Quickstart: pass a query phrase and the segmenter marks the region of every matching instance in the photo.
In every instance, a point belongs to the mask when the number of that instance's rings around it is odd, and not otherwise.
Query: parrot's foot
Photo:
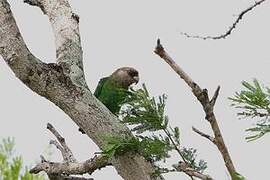
[[[83,134],[85,134],[84,130],[80,128],[78,130]]]

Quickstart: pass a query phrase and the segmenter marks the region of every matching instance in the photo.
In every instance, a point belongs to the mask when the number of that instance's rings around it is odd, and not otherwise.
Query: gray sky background
[[[256,77],[265,85],[270,85],[269,75],[270,9],[270,3],[266,2],[247,15],[243,19],[231,36],[225,40],[209,41],[190,39],[180,35],[181,31],[203,35],[215,35],[224,32],[232,23],[240,11],[255,2],[246,0],[190,1],[171,0],[167,1],[157,0],[138,0],[134,1],[120,0],[107,1],[103,0],[70,0],[75,13],[80,14],[80,28],[84,54],[84,64],[87,81],[90,88],[94,90],[99,79],[108,75],[117,68],[123,66],[132,66],[140,70],[141,83],[145,82],[153,95],[168,94],[167,110],[172,126],[180,126],[182,142],[185,146],[198,148],[199,156],[208,162],[208,173],[218,180],[225,180],[229,178],[220,154],[212,144],[191,131],[192,125],[211,134],[209,124],[204,120],[204,116],[201,106],[193,96],[190,90],[182,80],[158,57],[153,52],[157,37],[161,38],[163,45],[180,66],[198,83],[209,90],[211,95],[217,86],[221,84],[221,92],[215,110],[225,141],[228,147],[237,170],[249,180],[269,179],[269,168],[270,156],[269,135],[249,144],[245,140],[245,129],[256,121],[246,121],[237,119],[235,110],[231,107],[227,97],[232,95],[241,88],[240,81],[245,80],[251,80]],[[79,160],[83,160],[92,156],[98,149],[87,137],[80,134],[77,130],[77,126],[58,108],[50,102],[34,93],[19,81],[4,62],[0,59],[0,81],[1,87],[0,100],[0,138],[14,136],[16,140],[17,152],[22,154],[27,164],[34,164],[47,147],[49,140],[54,137],[46,131],[46,123],[50,122],[61,132]],[[55,56],[55,46],[52,31],[47,18],[38,8],[31,7],[19,1],[9,0],[22,34],[30,50],[38,57],[46,62],[54,62]],[[96,180],[110,179],[121,180],[112,167],[93,174]],[[171,173],[165,176],[168,180],[179,178],[188,179],[185,175]],[[52,160],[59,160],[60,154],[56,150]],[[177,157],[168,162],[177,162]]]

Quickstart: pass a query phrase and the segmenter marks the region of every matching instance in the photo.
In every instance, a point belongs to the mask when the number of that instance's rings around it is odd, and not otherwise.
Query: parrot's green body
[[[94,93],[95,97],[101,101],[112,113],[116,115],[119,113],[121,106],[125,100],[128,94],[128,89],[122,87],[115,81],[109,77],[105,77],[100,80],[98,85]]]
[[[101,79],[100,80],[96,89],[94,93],[95,97],[103,103],[111,112],[117,116],[120,110],[123,103],[128,95],[128,89],[132,83],[138,83],[139,79],[139,76],[138,71],[133,68],[129,67],[123,67],[118,69],[109,76]],[[83,133],[84,133],[82,129],[78,129]]]

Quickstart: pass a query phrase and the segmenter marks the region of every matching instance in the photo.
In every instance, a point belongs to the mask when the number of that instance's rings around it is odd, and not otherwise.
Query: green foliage
[[[110,158],[114,156],[118,156],[127,152],[136,153],[138,152],[139,148],[139,143],[138,139],[133,137],[117,136],[105,136],[104,138],[107,143],[102,148],[102,153]]]
[[[246,140],[250,141],[257,140],[259,138],[260,138],[265,135],[265,134],[270,132],[270,124],[265,124],[261,122],[260,122],[256,124],[256,127],[248,128],[246,131],[253,133],[255,135],[251,135],[247,137],[246,136]]]
[[[196,170],[197,171],[202,173],[207,167],[207,163],[205,161],[201,160],[198,161],[200,162],[196,162],[197,154],[196,155],[197,150],[192,148],[185,148],[181,149],[182,154],[189,165],[189,167],[190,167]]]
[[[44,177],[36,175],[33,175],[28,172],[27,169],[23,170],[22,163],[23,165],[22,157],[20,156],[14,156],[14,148],[15,144],[14,139],[10,138],[6,138],[8,139],[3,139],[1,144],[0,145],[0,179],[7,180],[15,180],[19,179],[24,180],[42,180],[45,178]]]
[[[102,153],[110,158],[114,156],[119,156],[124,154],[128,152],[131,153],[137,153],[145,157],[146,160],[153,161],[158,161],[165,158],[169,157],[168,152],[171,148],[168,143],[168,142],[161,140],[157,137],[151,137],[153,138],[140,136],[135,137],[113,136],[109,136],[105,137],[105,139],[107,143],[108,142],[103,148],[102,147],[103,151]]]
[[[234,102],[233,106],[235,106],[244,110],[243,113],[239,113],[239,115],[255,117],[261,114],[261,116],[263,116],[267,114],[265,113],[269,114],[270,110],[270,106],[269,108],[270,103],[269,99],[270,93],[269,88],[263,89],[259,83],[256,79],[254,79],[252,84],[243,80],[242,84],[246,89],[239,92],[241,93],[236,92],[235,96],[232,98],[228,98]]]
[[[200,160],[198,164],[195,160],[197,156],[195,151],[193,148],[180,150],[180,131],[178,127],[173,128],[169,126],[169,119],[167,115],[165,115],[165,106],[167,97],[164,94],[155,98],[150,96],[144,83],[141,89],[135,90],[131,89],[129,94],[122,106],[120,114],[120,120],[133,128],[130,129],[135,133],[135,137],[131,137],[109,136],[105,137],[107,142],[103,149],[103,153],[111,157],[117,155],[121,155],[128,152],[131,153],[138,153],[145,157],[148,161],[155,162],[162,160],[164,161],[170,157],[169,154],[174,149],[181,157],[181,158],[193,168],[201,172],[206,169],[206,161]],[[157,166],[157,171],[155,174],[171,172],[171,170]]]
[[[143,83],[143,88],[136,91],[132,90],[132,94],[131,92],[124,103],[126,105],[124,109],[121,113],[123,116],[123,123],[125,123],[131,125],[135,125],[135,126],[132,130],[139,134],[144,132],[147,131],[155,131],[162,130],[167,127],[168,123],[168,117],[164,115],[166,95],[159,96],[158,99],[158,103],[154,97],[150,97],[145,85]]]
[[[241,111],[236,114],[240,117],[243,118],[257,118],[258,120],[254,127],[250,128],[249,127],[246,131],[250,133],[251,133],[251,135],[245,138],[249,141],[255,140],[261,137],[270,131],[269,117],[270,115],[270,89],[266,87],[267,88],[263,88],[260,84],[255,78],[252,83],[250,83],[245,81],[241,82],[245,89],[235,93],[234,97],[229,97],[229,99],[233,102],[232,106],[233,106]]]

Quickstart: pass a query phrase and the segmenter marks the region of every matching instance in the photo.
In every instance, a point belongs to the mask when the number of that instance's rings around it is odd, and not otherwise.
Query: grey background
[[[166,1],[158,0],[138,0],[134,1],[120,0],[107,1],[103,0],[74,0],[70,1],[75,12],[80,15],[80,28],[84,54],[84,63],[87,82],[93,91],[99,79],[108,75],[117,68],[123,66],[132,66],[140,70],[141,83],[145,82],[154,96],[164,93],[168,94],[167,111],[172,125],[180,127],[181,131],[182,145],[197,148],[199,152],[199,157],[207,160],[209,168],[207,172],[217,179],[224,180],[229,178],[219,153],[211,143],[195,134],[191,130],[192,125],[211,134],[208,123],[204,121],[204,115],[201,107],[185,84],[153,51],[157,37],[161,38],[162,42],[168,51],[180,66],[196,81],[203,87],[208,88],[211,94],[217,86],[221,84],[221,92],[215,110],[221,129],[237,170],[250,180],[269,179],[268,171],[269,153],[269,134],[257,141],[248,143],[244,140],[245,134],[244,130],[256,121],[241,121],[237,119],[235,110],[229,106],[228,96],[232,96],[239,89],[241,80],[252,80],[255,76],[266,85],[270,85],[269,74],[269,52],[270,32],[269,19],[270,15],[269,2],[265,3],[247,15],[232,35],[227,40],[208,41],[189,39],[180,35],[180,31],[204,35],[214,35],[224,32],[229,27],[240,11],[255,2],[246,0],[188,1],[170,0]],[[46,123],[51,122],[63,134],[78,160],[83,160],[92,156],[99,149],[89,139],[78,132],[77,127],[61,110],[51,103],[35,94],[19,81],[4,62],[0,59],[0,82],[1,86],[0,101],[0,138],[11,136],[16,138],[17,152],[23,155],[26,164],[33,164],[37,161],[48,145],[48,140],[53,137],[46,131]],[[39,9],[31,7],[19,1],[9,0],[23,36],[30,50],[38,57],[47,62],[54,62],[55,50],[53,35],[47,17],[43,15]],[[94,173],[93,177],[97,180],[106,179],[121,179],[112,168],[107,168],[99,172]],[[173,173],[165,176],[168,180],[172,180],[177,178],[188,179],[185,175]],[[59,152],[55,151],[52,160],[59,160],[60,156]],[[170,163],[178,160],[176,155]]]

